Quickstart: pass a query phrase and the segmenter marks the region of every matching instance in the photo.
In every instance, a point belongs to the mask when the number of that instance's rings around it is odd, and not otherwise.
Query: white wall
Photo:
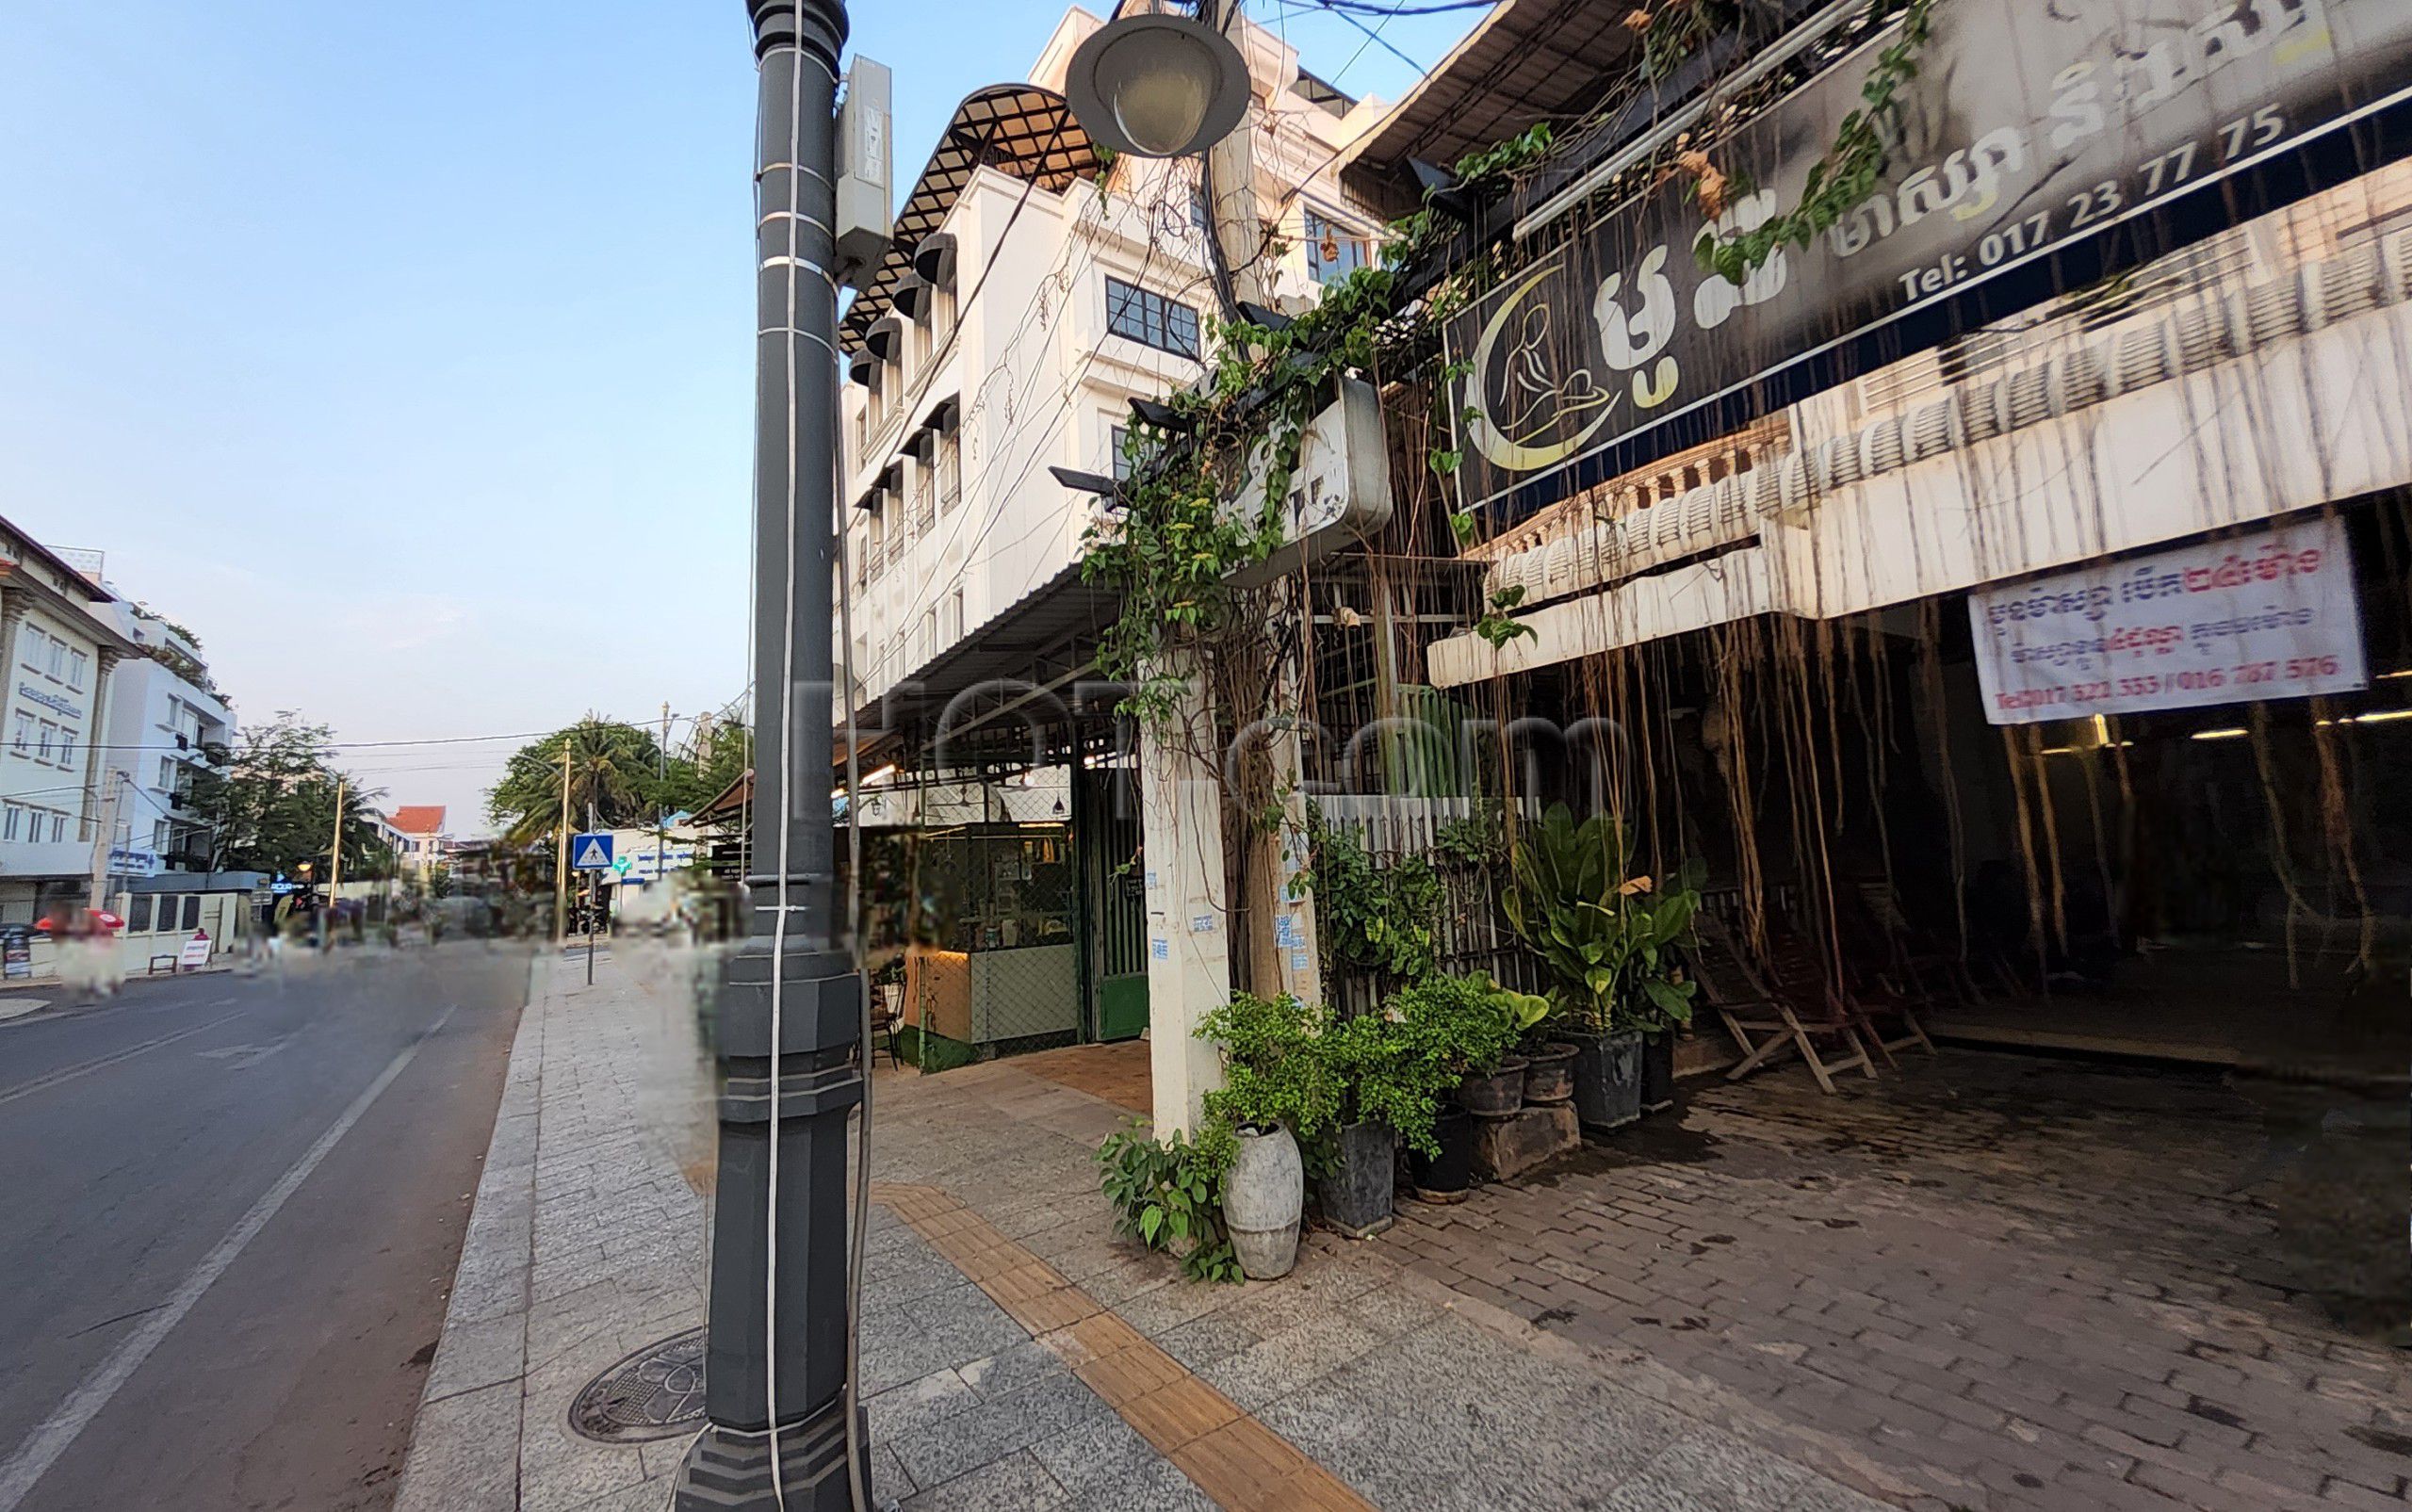
[[[90,873],[90,833],[86,828],[90,743],[94,738],[93,715],[103,692],[98,662],[99,641],[90,623],[36,602],[16,632],[16,655],[6,670],[5,702],[0,702],[0,877]],[[83,860],[62,865],[60,847],[83,843]]]
[[[990,169],[976,171],[943,224],[959,249],[954,295],[961,328],[953,346],[917,363],[914,345],[883,373],[882,424],[865,428],[866,388],[842,385],[840,435],[850,561],[872,562],[853,608],[858,702],[879,696],[1077,561],[1097,504],[1054,480],[1051,465],[1107,475],[1115,469],[1112,435],[1134,397],[1160,398],[1199,377],[1199,363],[1108,332],[1107,279],[1116,279],[1188,306],[1203,328],[1215,310],[1203,240],[1195,226],[1196,165],[1121,159],[1103,192],[1084,180],[1056,194]],[[1317,294],[1296,236],[1307,197],[1282,198],[1302,180],[1319,207],[1350,215],[1369,234],[1375,222],[1348,203],[1328,170],[1338,150],[1381,113],[1379,102],[1363,102],[1344,121],[1291,93],[1298,58],[1271,33],[1253,27],[1249,54],[1257,83],[1260,208],[1290,239],[1274,253],[1271,277],[1277,302],[1308,302]],[[910,512],[921,467],[904,448],[924,417],[951,398],[959,404],[960,501],[917,531]],[[1097,20],[1074,9],[1041,51],[1032,79],[1059,89],[1064,60]],[[879,528],[854,506],[900,461],[903,502],[888,505]],[[905,542],[891,558],[884,543],[902,526]]]
[[[163,854],[188,837],[194,850],[206,849],[207,837],[190,837],[199,821],[189,809],[175,805],[172,794],[187,781],[184,769],[204,764],[204,744],[233,745],[238,736],[234,712],[222,698],[191,682],[163,662],[133,656],[121,660],[113,671],[104,770],[124,772],[130,787],[118,818],[120,835],[131,850]],[[173,635],[161,622],[122,603],[115,606],[120,632],[139,644],[163,644]],[[160,827],[169,828],[168,844],[161,844]],[[111,790],[106,778],[100,789],[104,797]]]

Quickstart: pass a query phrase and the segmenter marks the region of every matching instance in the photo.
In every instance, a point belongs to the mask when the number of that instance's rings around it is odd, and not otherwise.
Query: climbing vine
[[[1265,665],[1268,634],[1280,626],[1263,592],[1234,588],[1230,576],[1263,561],[1281,542],[1281,511],[1308,423],[1333,400],[1342,376],[1371,370],[1382,347],[1426,336],[1493,279],[1487,249],[1408,302],[1400,298],[1404,270],[1432,254],[1456,227],[1428,197],[1424,207],[1391,226],[1381,261],[1326,286],[1320,303],[1286,324],[1236,319],[1212,325],[1214,354],[1205,382],[1170,398],[1168,424],[1132,426],[1125,447],[1130,475],[1115,516],[1091,527],[1084,538],[1084,577],[1119,593],[1122,612],[1102,637],[1100,667],[1128,685],[1122,709],[1162,729],[1170,723],[1186,679],[1240,660]],[[1871,29],[1899,18],[1899,33],[1880,51],[1861,91],[1864,106],[1846,115],[1794,206],[1734,236],[1704,229],[1695,251],[1705,267],[1739,285],[1785,243],[1805,247],[1867,198],[1887,165],[1886,138],[1931,33],[1935,0],[1872,0],[1861,24]],[[1625,24],[1642,36],[1644,77],[1659,79],[1745,20],[1740,0],[1660,0],[1628,13]],[[1476,192],[1495,189],[1550,154],[1556,134],[1546,122],[1458,160],[1458,185]],[[1672,158],[1705,213],[1718,217],[1737,187],[1704,151],[1684,144]],[[1496,649],[1534,632],[1511,616],[1520,592],[1493,593],[1472,628]],[[1264,488],[1253,512],[1229,507],[1252,467],[1262,472]],[[1461,451],[1435,446],[1426,457],[1430,471],[1445,480],[1462,464]],[[1435,387],[1444,408],[1466,368],[1451,363]],[[1450,523],[1461,545],[1474,536],[1473,519],[1453,513]],[[1224,699],[1226,713],[1245,719],[1254,703]],[[1251,686],[1269,691],[1270,678],[1258,675]]]
[[[1163,730],[1172,723],[1183,684],[1192,673],[1215,678],[1219,664],[1262,658],[1267,633],[1279,627],[1263,593],[1234,588],[1230,575],[1263,561],[1282,540],[1282,509],[1309,422],[1333,401],[1342,377],[1373,370],[1382,349],[1425,338],[1488,281],[1487,260],[1455,271],[1411,303],[1401,299],[1404,269],[1435,252],[1455,226],[1428,204],[1389,227],[1381,260],[1325,287],[1319,304],[1284,324],[1232,320],[1212,323],[1214,356],[1204,382],[1167,399],[1168,425],[1133,425],[1124,443],[1129,474],[1115,516],[1093,525],[1084,537],[1084,577],[1119,593],[1122,611],[1101,637],[1100,670],[1127,684],[1122,710]],[[1546,122],[1458,161],[1459,184],[1477,188],[1498,185],[1546,154],[1555,138]],[[1263,473],[1263,490],[1255,511],[1243,514],[1224,502],[1237,494],[1253,462]],[[1532,633],[1508,619],[1496,600],[1475,628],[1487,637]],[[1426,463],[1440,478],[1453,475],[1463,459],[1456,450],[1433,448]],[[1250,701],[1225,699],[1226,711],[1245,721]],[[1471,534],[1471,520],[1452,517],[1461,542]]]
[[[1703,266],[1736,285],[1742,284],[1784,244],[1805,248],[1870,196],[1888,163],[1885,137],[1899,118],[1902,90],[1918,72],[1918,59],[1930,38],[1935,0],[1871,0],[1861,25],[1871,30],[1900,16],[1900,33],[1879,52],[1860,92],[1863,104],[1839,122],[1833,141],[1807,175],[1799,203],[1746,231],[1722,236],[1713,227],[1703,229],[1695,250]],[[1735,28],[1742,20],[1738,7],[1724,0],[1662,0],[1656,9],[1636,9],[1625,24],[1643,35],[1645,77],[1662,78],[1716,35]],[[1712,220],[1721,214],[1738,186],[1705,152],[1690,147],[1676,154],[1675,168],[1691,179],[1694,198]]]
[[[1130,686],[1123,710],[1161,726],[1170,719],[1180,689],[1189,672],[1214,673],[1217,661],[1261,638],[1268,624],[1255,594],[1233,586],[1231,574],[1263,561],[1282,539],[1282,509],[1309,422],[1332,401],[1343,375],[1373,366],[1380,328],[1393,313],[1395,270],[1369,266],[1328,286],[1319,305],[1285,325],[1232,320],[1213,324],[1215,356],[1203,383],[1170,397],[1166,426],[1133,425],[1125,445],[1130,474],[1116,516],[1094,524],[1084,535],[1084,577],[1119,592],[1122,612],[1102,637],[1100,668]],[[1263,493],[1253,512],[1236,511],[1224,502],[1238,494],[1252,461],[1263,471]]]

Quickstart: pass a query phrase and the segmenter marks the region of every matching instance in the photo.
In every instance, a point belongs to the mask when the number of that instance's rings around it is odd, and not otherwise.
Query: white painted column
[[[1313,1006],[1323,1000],[1313,898],[1298,885],[1308,855],[1302,743],[1295,728],[1277,735],[1271,748],[1278,781],[1286,790],[1278,846],[1278,879],[1271,919],[1278,990]],[[1294,668],[1285,668],[1282,682],[1286,707],[1298,708],[1304,691]]]
[[[1205,1094],[1222,1083],[1217,1047],[1195,1035],[1198,1020],[1230,998],[1230,910],[1226,890],[1221,821],[1222,792],[1214,769],[1213,713],[1203,687],[1193,677],[1171,733],[1160,733],[1142,722],[1139,751],[1147,919],[1150,1056],[1155,1135],[1162,1138],[1198,1127]]]

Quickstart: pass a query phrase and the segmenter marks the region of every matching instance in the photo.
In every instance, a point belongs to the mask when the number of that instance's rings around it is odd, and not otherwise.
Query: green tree
[[[568,754],[569,819],[573,831],[586,826],[590,814],[605,827],[648,825],[660,818],[658,805],[669,787],[663,755],[655,738],[641,727],[593,715],[522,747],[511,756],[504,776],[488,792],[488,819],[499,828],[504,845],[533,848],[543,841],[546,854],[558,840],[562,805],[563,752]]]
[[[742,723],[721,723],[713,725],[698,743],[699,749],[690,756],[670,758],[659,800],[665,812],[693,812],[737,781],[752,763],[751,729]]]
[[[287,709],[268,723],[245,728],[239,745],[224,753],[223,771],[192,769],[190,804],[209,827],[210,869],[256,870],[299,875],[306,864],[315,877],[325,876],[334,830],[338,787],[342,794],[343,870],[355,876],[373,875],[392,859],[367,810],[382,794],[346,777],[327,760],[333,732]]]

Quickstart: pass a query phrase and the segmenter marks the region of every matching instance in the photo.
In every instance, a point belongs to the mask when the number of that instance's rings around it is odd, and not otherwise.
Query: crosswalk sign
[[[579,870],[611,870],[613,864],[613,837],[609,832],[591,832],[574,835],[571,845],[572,869]]]

